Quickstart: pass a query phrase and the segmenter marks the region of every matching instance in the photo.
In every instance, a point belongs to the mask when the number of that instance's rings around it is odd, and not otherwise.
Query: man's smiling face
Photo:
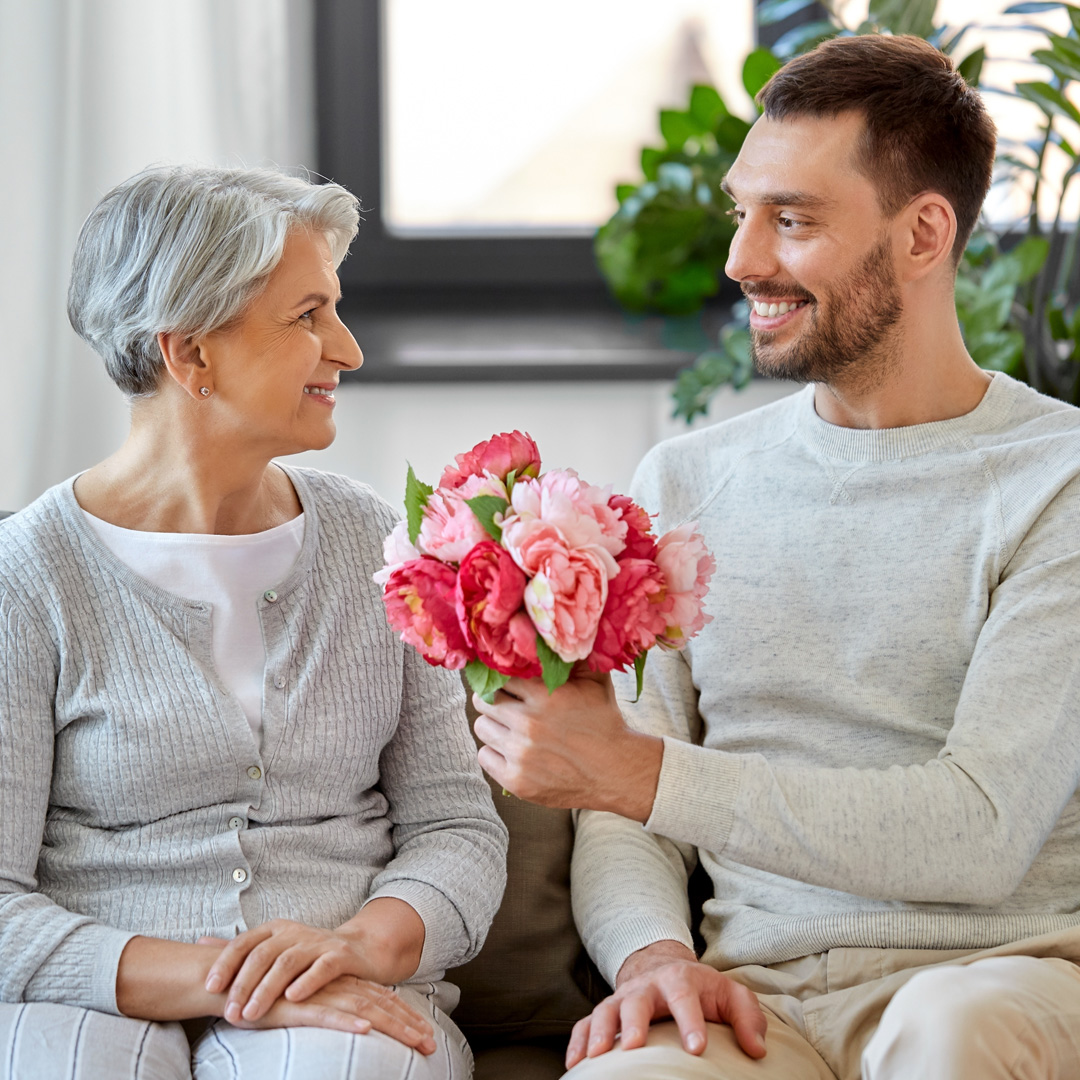
[[[738,224],[726,267],[727,275],[738,281],[750,304],[751,346],[757,370],[772,377],[830,383],[843,376],[872,377],[889,364],[903,307],[894,268],[892,240],[872,182],[854,168],[853,156],[864,125],[860,113],[847,112],[835,117],[801,117],[777,121],[762,116],[751,130],[723,186],[735,203],[733,214]]]

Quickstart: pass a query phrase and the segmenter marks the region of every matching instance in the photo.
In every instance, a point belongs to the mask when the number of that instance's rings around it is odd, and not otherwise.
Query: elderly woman
[[[131,402],[130,438],[112,457],[48,491],[0,528],[0,1077],[19,1078],[465,1078],[472,1056],[448,1014],[456,994],[442,974],[478,951],[501,894],[506,837],[478,768],[454,675],[428,667],[387,630],[373,576],[395,515],[367,486],[342,477],[279,464],[277,457],[330,444],[338,377],[361,364],[361,352],[335,310],[340,297],[336,269],[357,229],[357,202],[347,191],[265,170],[148,169],[107,194],[84,225],[75,256],[68,312]]]

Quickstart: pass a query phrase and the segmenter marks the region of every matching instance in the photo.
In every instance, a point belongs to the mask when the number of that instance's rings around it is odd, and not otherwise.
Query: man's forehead
[[[722,183],[723,190],[736,201],[770,205],[802,206],[808,209],[826,209],[838,203],[838,189],[851,182],[866,183],[865,178],[853,163],[857,140],[863,129],[863,119],[857,114],[846,113],[835,117],[796,117],[780,120],[761,116],[748,134],[738,157]]]

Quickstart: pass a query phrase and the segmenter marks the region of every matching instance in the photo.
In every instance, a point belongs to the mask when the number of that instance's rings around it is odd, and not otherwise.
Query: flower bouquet
[[[377,573],[390,625],[432,665],[463,671],[473,689],[489,702],[510,677],[542,678],[550,693],[564,683],[578,661],[598,672],[636,670],[640,696],[646,653],[653,645],[678,650],[712,618],[702,608],[715,563],[692,522],[655,538],[649,515],[627,497],[584,482],[572,469],[542,473],[538,447],[528,435],[516,431],[497,435],[455,458],[435,489],[419,481],[409,466],[405,494],[406,517],[384,541],[384,568]]]

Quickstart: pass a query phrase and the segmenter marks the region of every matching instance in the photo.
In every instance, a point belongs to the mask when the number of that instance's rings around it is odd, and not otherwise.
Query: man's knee
[[[921,972],[908,981],[888,1005],[863,1057],[864,1080],[881,1080],[894,1076],[982,1076],[1009,1075],[1003,1063],[1016,1061],[1028,1048],[1032,1029],[1031,999],[1020,992],[1020,985],[1046,962],[1028,957],[990,958],[972,965],[946,966]]]

